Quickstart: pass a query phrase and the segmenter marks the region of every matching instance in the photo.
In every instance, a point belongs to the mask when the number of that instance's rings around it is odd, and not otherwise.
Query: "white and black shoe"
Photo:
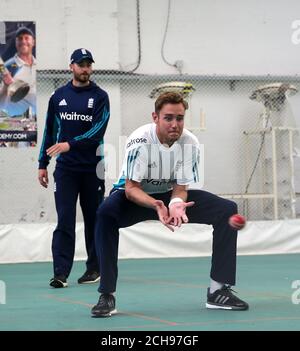
[[[207,295],[207,299],[206,308],[211,309],[237,310],[248,310],[249,306],[246,302],[240,299],[232,293],[236,291],[233,291],[230,286],[226,285],[225,285],[220,289],[216,290],[215,292],[211,294],[209,289],[208,287]]]
[[[50,284],[49,285],[54,288],[64,288],[68,286],[67,280],[65,276],[61,275],[62,276],[55,276],[50,280]]]
[[[78,284],[86,284],[95,283],[100,281],[100,276],[99,272],[93,271],[86,271],[78,280]]]
[[[115,297],[111,294],[104,294],[104,293],[100,295],[100,296],[97,304],[91,309],[92,317],[109,317],[112,315],[117,313],[117,311],[115,307]]]

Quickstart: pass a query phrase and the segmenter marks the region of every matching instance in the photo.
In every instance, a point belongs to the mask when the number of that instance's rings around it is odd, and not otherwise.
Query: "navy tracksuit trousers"
[[[108,293],[115,292],[116,288],[118,272],[117,262],[118,260],[119,228],[127,227],[142,221],[149,220],[159,220],[155,210],[139,206],[127,199],[124,190],[113,190],[110,195],[99,207],[97,211],[95,239],[96,248],[99,259],[99,264],[101,268],[101,279],[98,291],[101,293]],[[235,285],[236,266],[236,254],[237,232],[229,226],[228,220],[231,215],[237,213],[237,206],[235,202],[219,197],[211,193],[200,190],[188,190],[188,201],[194,201],[195,205],[186,209],[186,213],[190,223],[201,223],[213,226],[212,262],[210,275],[213,280],[231,285]],[[167,206],[171,196],[171,192],[160,194],[150,194],[156,199],[162,200]]]
[[[81,172],[76,172],[59,168],[56,168],[54,174],[54,186],[55,202],[58,219],[57,226],[53,233],[52,248],[54,275],[56,276],[63,275],[68,277],[72,268],[75,250],[75,236],[76,214],[76,207],[78,196],[84,220],[85,242],[87,254],[86,266],[87,270],[99,272],[98,260],[96,254],[94,237],[95,229],[95,218],[97,208],[103,199],[104,190],[104,181],[99,179],[95,173]]]

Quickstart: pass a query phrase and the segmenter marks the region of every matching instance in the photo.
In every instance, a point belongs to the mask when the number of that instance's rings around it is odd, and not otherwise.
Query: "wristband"
[[[170,206],[174,203],[181,202],[185,202],[181,199],[182,198],[176,197],[172,199],[171,199],[168,206],[170,209]]]

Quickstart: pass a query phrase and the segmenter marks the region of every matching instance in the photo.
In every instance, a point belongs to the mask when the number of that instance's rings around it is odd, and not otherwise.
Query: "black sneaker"
[[[100,279],[100,274],[98,272],[94,271],[86,271],[78,280],[78,284],[84,284],[95,283],[99,281]]]
[[[56,276],[50,280],[50,284],[49,285],[54,288],[64,288],[68,286],[67,280],[65,276],[61,275],[62,276]]]
[[[113,314],[117,313],[117,311],[115,308],[115,297],[111,294],[101,294],[99,298],[99,299],[98,303],[94,306],[93,307],[91,311],[92,315],[92,317],[109,317]]]
[[[210,291],[208,287],[207,295],[207,299],[206,308],[211,309],[237,310],[246,310],[250,307],[249,306],[246,302],[241,300],[231,292],[235,292],[236,291],[232,290],[230,286],[228,286],[224,285],[221,289],[216,290],[214,293],[210,294]]]

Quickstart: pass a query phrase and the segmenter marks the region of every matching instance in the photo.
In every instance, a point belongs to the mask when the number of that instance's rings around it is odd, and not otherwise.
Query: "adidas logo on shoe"
[[[249,306],[246,302],[240,299],[232,293],[234,292],[231,288],[230,286],[225,285],[220,289],[216,290],[215,292],[211,294],[209,289],[208,287],[207,295],[207,299],[206,308],[211,309],[237,310],[248,310]]]

